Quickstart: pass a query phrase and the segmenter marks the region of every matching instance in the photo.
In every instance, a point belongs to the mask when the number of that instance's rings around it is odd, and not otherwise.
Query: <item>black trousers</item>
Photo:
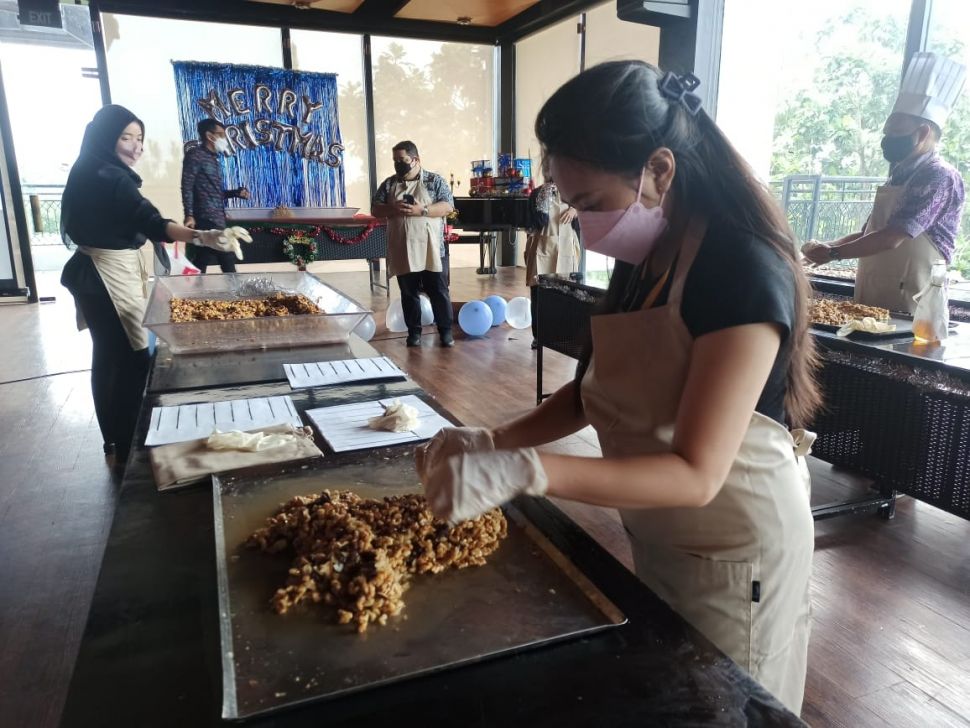
[[[236,263],[237,259],[234,253],[230,252],[226,253],[214,250],[210,248],[189,244],[186,246],[188,259],[200,269],[201,273],[205,274],[209,265],[218,264],[223,273],[236,273]],[[226,224],[218,224],[206,219],[197,219],[196,226],[197,230],[223,229]]]
[[[421,314],[419,293],[423,291],[428,295],[435,318],[435,322],[440,332],[449,331],[452,327],[452,307],[447,284],[442,272],[422,271],[397,276],[404,317],[410,333],[421,332]]]
[[[103,285],[99,293],[76,293],[75,299],[88,325],[93,344],[92,365],[92,390],[96,414],[104,442],[115,444],[119,454],[126,453],[131,445],[150,366],[149,349],[133,350],[109,295]]]

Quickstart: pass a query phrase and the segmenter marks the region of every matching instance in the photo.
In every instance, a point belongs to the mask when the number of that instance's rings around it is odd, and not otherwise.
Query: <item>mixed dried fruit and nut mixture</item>
[[[507,521],[499,508],[453,527],[433,517],[423,496],[413,494],[375,499],[362,498],[350,491],[324,491],[319,494],[293,497],[248,538],[246,545],[271,554],[291,553],[294,557],[285,585],[274,593],[270,604],[279,615],[302,603],[319,604],[334,608],[338,624],[353,624],[359,634],[366,631],[370,623],[386,624],[389,617],[399,614],[404,606],[403,596],[414,574],[436,574],[448,569],[483,565],[507,535]]]
[[[818,298],[810,300],[809,318],[812,323],[839,326],[846,324],[853,320],[861,320],[868,317],[880,321],[889,321],[890,313],[888,309],[860,304],[852,301],[835,301]]]
[[[263,297],[231,300],[207,299],[193,299],[173,298],[170,303],[172,324],[207,320],[230,320],[266,317],[278,317],[305,314],[318,314],[323,312],[316,304],[303,294],[288,294],[280,292]]]

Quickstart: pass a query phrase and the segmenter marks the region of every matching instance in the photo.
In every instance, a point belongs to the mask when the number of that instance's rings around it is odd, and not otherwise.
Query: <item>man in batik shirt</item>
[[[249,199],[251,193],[244,187],[226,191],[218,154],[229,152],[229,146],[224,126],[213,118],[201,120],[197,126],[199,144],[188,150],[184,156],[181,187],[186,226],[198,230],[224,229],[226,225],[225,201],[234,197]],[[218,263],[224,273],[235,272],[235,255],[231,252],[220,252],[202,246],[188,245],[185,252],[204,275],[209,264]]]

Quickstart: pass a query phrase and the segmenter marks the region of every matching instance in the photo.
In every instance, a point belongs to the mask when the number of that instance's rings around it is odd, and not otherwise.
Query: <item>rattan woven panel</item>
[[[338,260],[387,258],[387,245],[386,226],[376,226],[364,240],[355,244],[333,242],[324,230],[315,238],[318,246],[316,260]],[[288,259],[283,250],[283,236],[263,230],[252,230],[253,242],[244,246],[245,263],[264,263],[287,262]],[[334,226],[334,230],[346,237],[352,237],[362,232],[366,226]]]
[[[859,365],[826,361],[820,374],[827,407],[812,426],[819,436],[812,453],[824,460],[870,477],[895,489],[965,518],[970,518],[970,481],[967,462],[970,457],[970,399],[953,394],[927,391]]]
[[[541,345],[568,356],[579,359],[589,335],[589,321],[594,302],[583,300],[561,289],[540,286],[535,289],[538,340]]]

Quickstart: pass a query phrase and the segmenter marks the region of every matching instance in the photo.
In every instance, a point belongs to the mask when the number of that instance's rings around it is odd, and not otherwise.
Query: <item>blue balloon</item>
[[[505,322],[507,306],[505,299],[497,295],[490,295],[484,299],[484,303],[489,307],[492,313],[492,327],[498,326]]]
[[[461,329],[469,336],[482,336],[490,330],[492,323],[492,310],[482,301],[476,300],[465,303],[460,309],[458,318]]]

